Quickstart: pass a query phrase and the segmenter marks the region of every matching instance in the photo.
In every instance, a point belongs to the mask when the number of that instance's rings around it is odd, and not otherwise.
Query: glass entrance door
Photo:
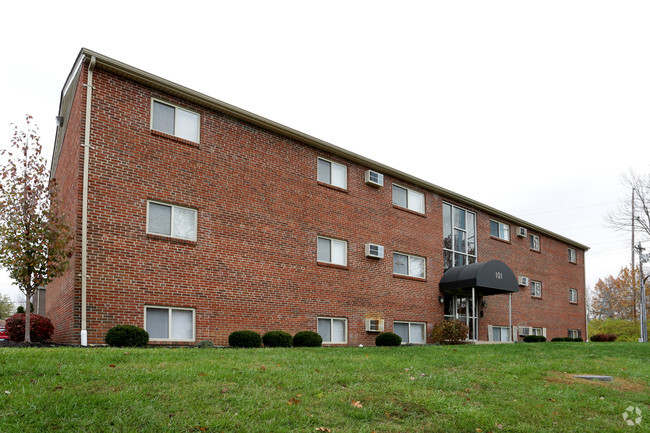
[[[468,341],[476,341],[478,338],[478,317],[476,305],[477,301],[476,296],[468,295],[456,295],[446,294],[444,297],[444,316],[446,320],[456,319],[467,324],[469,330],[467,338]]]

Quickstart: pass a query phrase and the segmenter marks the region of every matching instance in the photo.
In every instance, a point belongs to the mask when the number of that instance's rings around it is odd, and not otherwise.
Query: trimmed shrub
[[[200,349],[210,348],[214,348],[216,346],[212,342],[207,340],[203,340],[194,346]]]
[[[262,336],[262,341],[265,347],[292,347],[292,337],[289,333],[282,331],[269,331]]]
[[[241,348],[258,348],[262,346],[262,340],[260,334],[256,332],[247,330],[240,331],[235,331],[230,334],[228,339],[230,347]]]
[[[616,340],[617,336],[613,334],[595,334],[597,335],[593,335],[590,339],[591,341],[600,342],[611,342]]]
[[[571,339],[575,342],[581,342],[585,341],[580,337],[575,338]]]
[[[454,319],[452,320],[444,320],[436,322],[433,326],[433,331],[431,335],[433,342],[451,344],[458,344],[466,339],[468,334],[468,326],[463,322]]]
[[[527,343],[536,342],[545,342],[547,341],[546,337],[537,335],[528,335],[523,338],[523,341]]]
[[[49,340],[53,334],[54,328],[50,320],[43,316],[31,313],[30,316],[30,338],[32,342],[41,342]],[[6,319],[5,328],[10,340],[16,342],[22,342],[25,338],[25,314],[21,314],[17,313]]]
[[[551,342],[570,342],[574,341],[574,339],[570,337],[556,337],[552,339]]]
[[[318,333],[311,331],[302,331],[295,334],[293,338],[293,347],[322,347],[322,337]]]
[[[149,334],[144,329],[131,325],[118,325],[110,328],[104,339],[109,346],[116,347],[143,347],[147,345],[149,341]]]
[[[401,346],[402,338],[398,335],[392,332],[383,332],[378,335],[375,339],[376,346]]]

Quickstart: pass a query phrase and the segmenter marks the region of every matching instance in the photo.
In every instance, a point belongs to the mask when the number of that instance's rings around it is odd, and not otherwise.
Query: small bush
[[[402,338],[398,335],[392,332],[383,332],[378,335],[375,339],[376,346],[401,346]]]
[[[536,342],[546,342],[547,340],[547,338],[543,336],[535,335],[528,335],[523,338],[523,341],[527,343]]]
[[[468,334],[468,326],[463,322],[454,319],[452,320],[444,320],[436,322],[433,326],[433,331],[431,335],[433,342],[452,344],[458,344],[466,339]]]
[[[293,347],[322,347],[322,337],[318,333],[310,331],[301,331],[294,335],[293,340]]]
[[[289,333],[282,331],[269,331],[262,336],[262,341],[265,347],[292,347],[292,337]]]
[[[241,348],[258,348],[262,346],[262,341],[261,336],[257,332],[246,330],[240,331],[235,331],[230,334],[228,339],[230,347]]]
[[[216,346],[212,342],[207,340],[203,340],[194,346],[200,349],[210,348],[214,348]]]
[[[591,341],[600,342],[612,342],[616,340],[617,336],[613,334],[595,334],[597,335],[593,335],[590,339]]]
[[[50,320],[43,316],[35,314],[30,314],[30,338],[32,342],[40,342],[49,340],[53,334],[54,328]],[[22,342],[25,338],[25,314],[18,314],[18,313],[6,319],[5,328],[10,340],[16,342]]]
[[[574,339],[570,337],[556,337],[552,339],[551,342],[570,342],[574,341]]]
[[[117,325],[110,329],[107,333],[104,339],[109,346],[116,347],[143,347],[147,345],[149,341],[149,334],[144,329],[131,325]]]
[[[581,342],[585,341],[580,337],[575,338],[571,339],[575,342]]]

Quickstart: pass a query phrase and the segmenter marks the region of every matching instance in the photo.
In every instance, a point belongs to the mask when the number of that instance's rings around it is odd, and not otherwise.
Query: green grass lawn
[[[62,431],[239,432],[562,432],[650,431],[650,346],[637,343],[540,343],[532,344],[399,347],[256,349],[224,349],[0,348],[0,432]],[[621,414],[631,405],[643,411],[640,425],[628,427]],[[593,382],[571,377],[580,373],[614,376],[613,383]]]

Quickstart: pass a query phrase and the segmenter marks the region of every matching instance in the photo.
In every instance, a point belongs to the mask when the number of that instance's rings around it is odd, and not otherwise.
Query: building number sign
[[[503,275],[502,272],[497,272],[499,271],[495,272],[495,278],[501,280],[503,279]]]

